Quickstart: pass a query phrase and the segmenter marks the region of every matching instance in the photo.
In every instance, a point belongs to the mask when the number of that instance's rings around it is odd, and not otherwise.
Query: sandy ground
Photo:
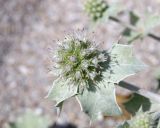
[[[82,1],[78,0],[13,0],[0,0],[0,72],[0,127],[4,127],[4,123],[15,120],[17,116],[21,115],[28,109],[32,109],[38,113],[49,116],[53,122],[57,120],[56,114],[56,110],[54,107],[54,103],[44,98],[52,84],[54,76],[49,73],[51,66],[51,49],[54,50],[55,40],[63,39],[66,34],[80,29],[87,28],[90,24],[88,17],[83,11]],[[147,37],[143,40],[136,41],[133,45],[134,47],[134,52],[136,56],[150,66],[148,69],[138,74],[127,79],[130,82],[152,91],[156,91],[157,82],[153,76],[154,72],[160,65],[160,42]],[[123,27],[116,23],[109,21],[104,23],[103,23],[94,30],[96,39],[99,43],[105,42],[101,45],[104,48],[109,48],[119,37]],[[64,122],[70,122],[74,124],[79,128],[87,128],[89,125],[89,119],[85,114],[81,112],[78,104],[73,98],[66,102],[60,118]],[[140,0],[142,1],[130,1],[124,0],[120,2],[126,5],[126,10],[134,9],[142,16],[147,10],[151,12],[160,14],[160,1]],[[118,123],[111,119],[94,123],[92,128],[111,128]],[[156,27],[153,31],[155,34],[160,36],[160,27]],[[125,16],[121,17],[126,20]],[[118,92],[122,92],[120,88]]]

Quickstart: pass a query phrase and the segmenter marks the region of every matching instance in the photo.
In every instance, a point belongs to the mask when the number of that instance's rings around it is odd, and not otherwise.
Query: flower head
[[[72,37],[73,38],[69,37],[70,38],[67,38],[59,44],[58,48],[56,52],[55,60],[55,64],[54,66],[56,70],[59,70],[58,75],[66,79],[70,79],[72,83],[76,84],[77,85],[81,85],[85,83],[87,85],[88,81],[89,82],[95,83],[102,74],[102,72],[103,66],[100,64],[107,60],[107,58],[108,58],[106,54],[98,50],[97,51],[97,46],[90,41],[85,39],[80,39]]]
[[[152,124],[152,120],[153,122],[151,115],[150,114],[146,112],[147,113],[142,112],[138,112],[135,117],[131,119],[130,124],[131,124],[130,128],[150,128]]]
[[[85,10],[92,19],[94,21],[96,21],[103,17],[105,12],[106,11],[108,7],[107,3],[103,0],[87,0],[86,4],[85,5]]]

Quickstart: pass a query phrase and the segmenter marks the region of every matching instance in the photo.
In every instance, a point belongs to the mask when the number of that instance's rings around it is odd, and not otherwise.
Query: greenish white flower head
[[[94,21],[96,21],[100,19],[104,16],[104,14],[106,11],[108,7],[107,3],[105,2],[107,1],[101,0],[87,0],[84,7],[85,7],[85,10],[92,19]]]
[[[153,120],[152,119],[151,115],[150,114],[146,112],[147,113],[142,112],[138,112],[134,118],[132,118],[132,120],[130,122],[130,128],[151,128]]]
[[[55,54],[54,60],[55,62],[54,66],[57,71],[57,75],[75,84],[75,86],[81,86],[80,88],[84,88],[82,86],[87,86],[89,82],[96,83],[102,76],[102,72],[104,68],[101,64],[102,63],[108,60],[106,59],[108,58],[106,54],[98,50],[97,51],[97,46],[92,42],[86,39],[81,39],[72,37],[68,37],[63,41],[59,43],[57,50]]]

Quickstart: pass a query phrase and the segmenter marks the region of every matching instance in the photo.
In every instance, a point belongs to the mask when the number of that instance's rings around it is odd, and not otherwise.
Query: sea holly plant
[[[131,10],[133,11],[124,10],[125,7],[119,2],[109,3],[109,1],[105,0],[85,0],[84,5],[84,9],[85,11],[88,15],[93,23],[100,23],[100,21],[108,21],[108,19],[118,23],[122,26],[124,27],[124,29],[121,34],[124,36],[125,41],[129,44],[138,39],[142,39],[147,36],[159,41],[160,39],[159,35],[155,34],[152,33],[152,30],[158,26],[160,25],[160,17],[158,14],[154,14],[146,13],[145,18],[140,17],[135,11]],[[118,17],[119,15],[120,14],[128,14],[129,23],[124,22],[123,20]]]
[[[91,121],[95,121],[104,116],[118,116],[122,114],[122,111],[118,104],[116,100],[115,88],[118,86],[128,89],[133,92],[133,96],[128,102],[124,103],[124,107],[126,111],[130,113],[133,117],[120,125],[116,128],[160,128],[160,100],[159,96],[149,91],[144,90],[130,84],[121,80],[140,71],[147,67],[141,62],[134,57],[131,45],[126,45],[115,43],[111,49],[107,50],[100,50],[96,42],[85,37],[70,36],[57,43],[58,46],[54,53],[53,58],[54,63],[53,64],[54,69],[53,72],[57,77],[54,81],[52,86],[47,96],[50,99],[56,101],[56,107],[61,111],[64,101],[72,97],[75,97],[80,105],[82,111],[86,113],[90,117]],[[124,28],[124,30],[121,34],[126,37],[128,44],[132,42],[136,39],[143,38],[146,36],[148,36],[158,40],[160,39],[154,35],[150,33],[152,29],[159,25],[160,21],[160,17],[157,15],[148,15],[145,20],[140,17],[133,11],[129,11],[129,24],[124,22],[117,17],[122,10],[117,4],[110,4],[104,0],[85,0],[84,9],[91,19],[93,23],[110,19],[111,20],[121,24]]]
[[[81,107],[83,112],[85,112],[93,122],[103,116],[117,116],[122,114],[121,110],[117,103],[115,93],[115,87],[120,81],[129,76],[134,74],[139,71],[140,71],[146,67],[143,63],[138,60],[133,56],[132,47],[131,45],[124,45],[116,43],[110,50],[100,50],[96,44],[97,43],[90,40],[85,37],[81,38],[74,36],[65,38],[62,42],[58,42],[58,47],[54,54],[54,72],[58,77],[53,83],[53,85],[48,94],[48,98],[52,100],[56,101],[56,106],[61,109],[64,101],[71,97],[76,97],[77,100]]]
[[[152,14],[146,14],[145,18],[143,19],[135,13],[132,10],[129,14],[130,21],[130,25],[126,26],[126,27],[122,34],[125,36],[128,42],[129,43],[133,42],[135,40],[141,38],[142,40],[145,36],[150,35],[152,35],[149,33],[153,30],[152,29],[160,25],[160,16],[155,14],[154,15]]]

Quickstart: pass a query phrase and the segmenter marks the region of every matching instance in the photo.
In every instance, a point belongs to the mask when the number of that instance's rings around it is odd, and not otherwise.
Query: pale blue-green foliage
[[[111,116],[120,115],[121,113],[120,109],[117,104],[116,101],[115,96],[115,92],[114,83],[118,83],[121,80],[125,78],[130,75],[132,75],[136,72],[139,71],[145,67],[144,64],[135,59],[132,52],[131,46],[125,45],[116,44],[111,50],[109,53],[110,61],[111,62],[107,63],[106,64],[108,68],[103,73],[103,80],[99,82],[95,88],[93,90],[92,86],[87,90],[83,92],[83,94],[78,96],[84,112],[86,112],[91,118],[92,120],[97,119],[99,113],[100,114],[107,115]]]
[[[28,111],[18,118],[17,119],[15,122],[7,126],[7,128],[48,128],[49,124],[49,120],[47,118],[40,116],[39,116],[33,113],[35,112],[32,111]]]
[[[120,81],[128,76],[132,75],[141,70],[144,69],[145,65],[136,59],[133,55],[131,46],[119,44],[115,44],[110,51],[99,51],[98,49],[94,49],[92,52],[88,52],[83,55],[80,47],[73,47],[76,52],[70,51],[68,56],[68,50],[64,55],[65,57],[72,56],[76,56],[76,58],[80,57],[78,65],[76,61],[72,61],[71,64],[77,66],[73,67],[80,70],[71,70],[75,74],[81,70],[82,71],[83,72],[79,74],[81,79],[80,78],[78,82],[72,79],[69,74],[67,76],[62,74],[53,84],[53,86],[50,91],[48,95],[49,98],[56,101],[58,107],[63,105],[63,101],[73,96],[77,96],[78,101],[81,105],[82,109],[92,120],[96,120],[103,115],[107,116],[111,116],[120,115],[121,111],[116,101],[115,90],[115,85]],[[65,58],[63,63],[60,67],[67,66],[63,64],[71,63],[70,62],[71,61]],[[87,75],[91,73],[94,74],[100,74],[93,79]],[[84,60],[88,63],[87,67],[81,66]],[[92,46],[91,42],[87,41],[90,43],[90,47],[86,47],[85,51],[88,51]],[[82,45],[85,41],[78,40],[78,45]],[[77,41],[76,39],[72,40],[68,40],[71,41]],[[65,52],[65,50],[63,47],[63,52]],[[87,57],[81,57],[85,55]]]
[[[47,97],[52,100],[55,100],[56,102],[56,106],[57,106],[62,102],[67,99],[77,94],[78,86],[73,85],[73,83],[72,83],[68,80],[66,80],[58,78],[59,79],[56,79],[53,83],[53,85],[49,92]]]
[[[131,45],[126,45],[116,44],[111,50],[109,53],[110,58],[109,67],[104,73],[105,80],[106,78],[108,82],[110,82],[117,83],[128,76],[133,75],[137,72],[140,71],[146,67],[145,65],[134,57],[133,56],[132,48]]]
[[[101,118],[102,115],[113,116],[117,116],[122,114],[122,113],[117,103],[116,104],[115,91],[115,87],[113,83],[108,83],[108,81],[106,80],[101,80],[95,87],[94,85],[89,88],[89,89],[84,90],[84,92],[80,95],[77,96],[79,100],[83,111],[87,114],[88,114],[92,121],[93,120],[98,120],[96,119]]]
[[[130,43],[137,39],[142,38],[144,37],[152,31],[152,29],[153,29],[158,26],[160,25],[160,17],[159,15],[147,14],[146,15],[144,19],[139,17],[138,15],[133,12],[130,12],[130,24],[135,27],[134,30],[132,30],[129,28],[125,28],[125,31],[124,29],[123,34],[126,38],[128,42],[129,43]]]

